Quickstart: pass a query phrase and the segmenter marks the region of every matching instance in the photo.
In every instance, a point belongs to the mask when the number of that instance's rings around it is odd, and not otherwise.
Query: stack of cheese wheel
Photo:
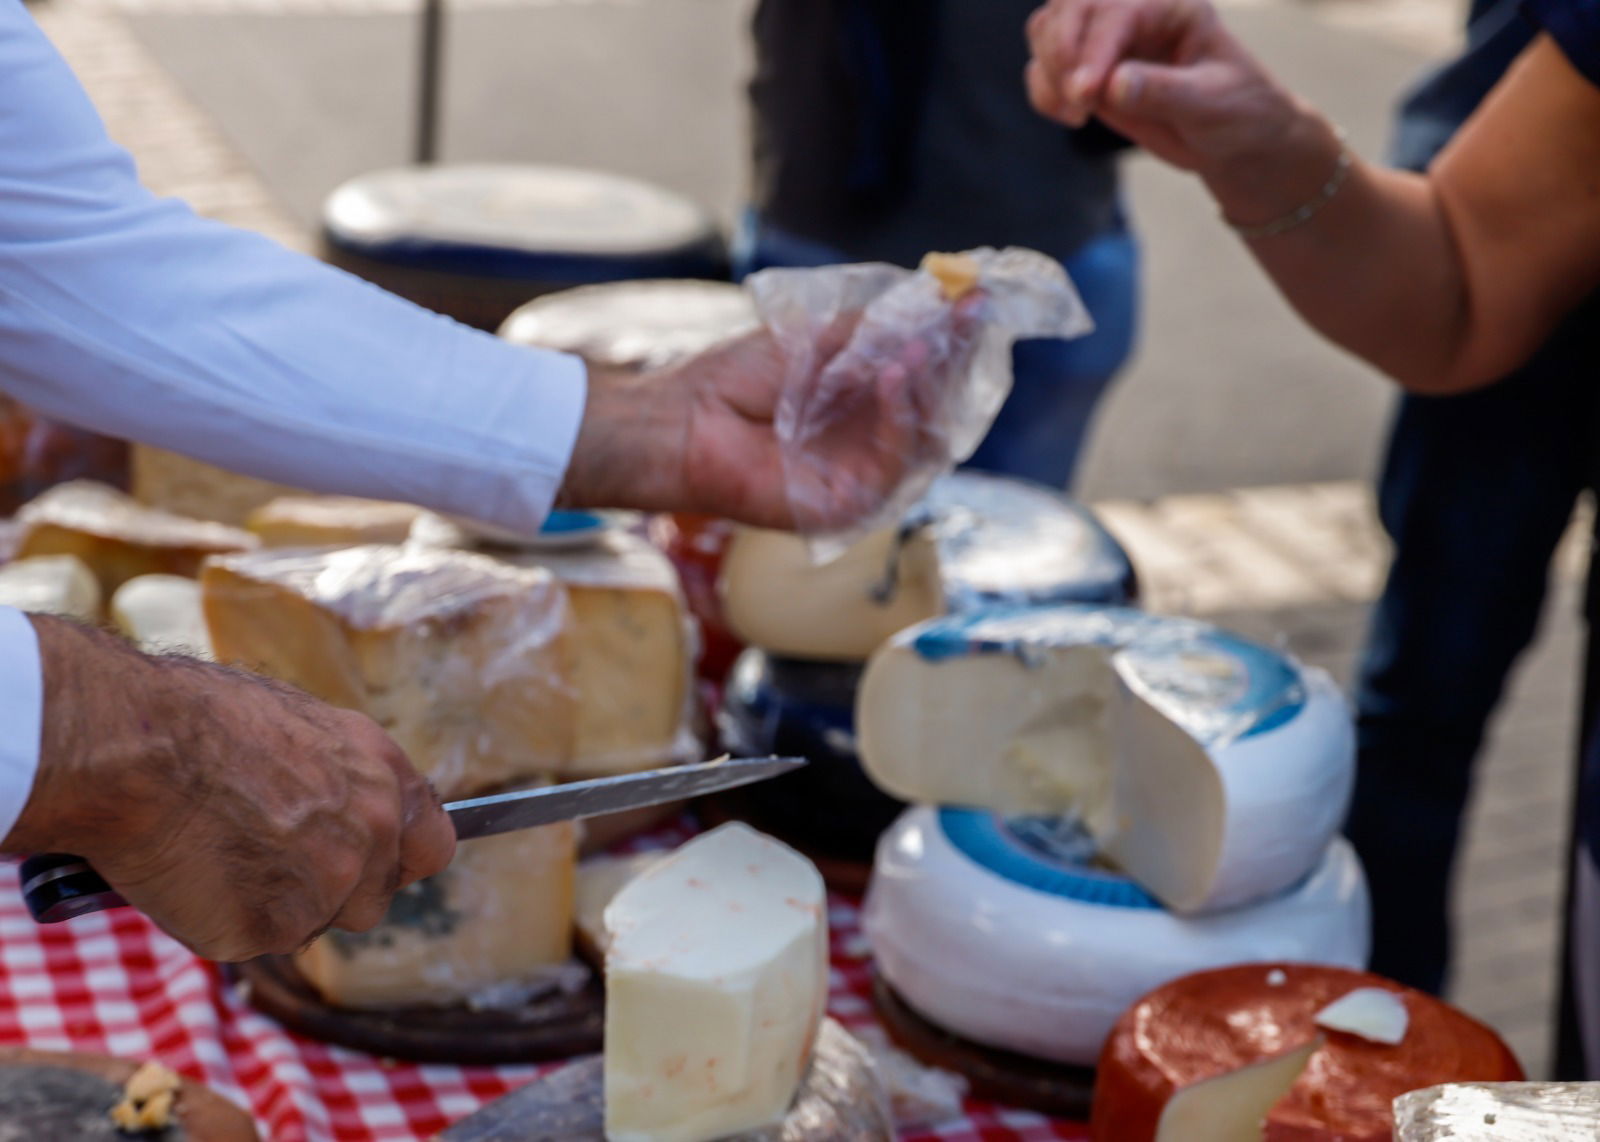
[[[723,563],[721,588],[726,615],[735,633],[750,645],[729,676],[718,721],[725,747],[740,754],[797,754],[813,763],[797,774],[745,790],[738,807],[743,815],[829,862],[826,871],[858,869],[857,882],[865,881],[876,839],[904,806],[865,779],[856,756],[854,708],[864,662],[882,643],[904,627],[935,617],[1003,603],[1123,602],[1134,593],[1133,573],[1125,554],[1088,510],[1065,496],[1030,482],[962,471],[940,479],[899,526],[866,536],[833,562],[814,566],[799,537],[745,528],[737,534]]]
[[[977,1044],[1073,1064],[1093,1064],[1116,1017],[1137,997],[1164,981],[1206,967],[1273,957],[1362,967],[1368,950],[1368,901],[1360,864],[1338,833],[1353,779],[1353,738],[1347,709],[1330,678],[1281,654],[1200,623],[1117,608],[994,608],[931,620],[900,632],[874,655],[863,677],[856,713],[861,756],[869,775],[891,794],[930,806],[909,811],[881,843],[864,919],[880,973],[905,1003],[928,1020]]]

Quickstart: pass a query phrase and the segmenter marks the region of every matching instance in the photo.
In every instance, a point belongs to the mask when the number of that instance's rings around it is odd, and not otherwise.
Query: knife
[[[804,766],[805,759],[772,757],[717,760],[663,769],[503,793],[444,804],[461,841],[562,821],[584,818],[687,799],[779,776]],[[55,923],[81,915],[126,905],[126,901],[99,876],[82,856],[55,853],[30,855],[21,865],[20,880],[24,899],[33,918],[40,923]]]

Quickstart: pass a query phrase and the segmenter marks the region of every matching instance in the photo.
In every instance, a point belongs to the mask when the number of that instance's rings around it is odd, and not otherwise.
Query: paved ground
[[[1143,566],[1153,603],[1166,610],[1213,615],[1244,632],[1278,641],[1347,679],[1386,556],[1364,486],[1388,395],[1377,381],[1300,330],[1212,221],[1203,199],[1181,179],[1136,162],[1130,183],[1149,251],[1148,347],[1105,413],[1082,484]],[[342,177],[406,156],[409,0],[50,0],[36,9],[154,185],[229,220],[302,242],[323,194]],[[731,213],[739,188],[737,84],[745,62],[739,28],[746,0],[460,0],[452,57],[473,62],[454,69],[446,151],[453,157],[515,157],[598,163],[676,184]],[[1576,532],[1561,561],[1560,588],[1541,643],[1524,665],[1481,772],[1456,905],[1463,933],[1455,998],[1505,1032],[1534,1075],[1543,1071],[1573,689],[1578,645],[1574,586],[1587,549]],[[1230,15],[1255,45],[1349,126],[1357,145],[1376,146],[1391,95],[1427,53],[1443,50],[1454,13],[1436,0],[1247,0]]]

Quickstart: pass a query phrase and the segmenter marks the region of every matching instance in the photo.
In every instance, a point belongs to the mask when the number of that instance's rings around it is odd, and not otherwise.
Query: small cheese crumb
[[[1316,1017],[1315,1022],[1322,1027],[1354,1034],[1373,1042],[1390,1045],[1402,1042],[1408,1028],[1409,1016],[1403,998],[1394,992],[1379,988],[1359,988],[1326,1006]]]
[[[930,252],[924,256],[920,268],[934,277],[939,283],[946,301],[955,302],[977,287],[980,274],[979,265],[970,255]]]
[[[120,1130],[131,1133],[161,1130],[172,1124],[175,1099],[182,1081],[177,1073],[152,1059],[146,1062],[130,1077],[125,1086],[123,1099],[111,1109],[110,1116]]]
[[[1280,969],[1274,969],[1267,974],[1266,981],[1269,987],[1283,987],[1287,982],[1287,973]]]

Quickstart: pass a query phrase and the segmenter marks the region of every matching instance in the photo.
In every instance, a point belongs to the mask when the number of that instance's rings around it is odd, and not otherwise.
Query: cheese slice
[[[123,584],[113,597],[111,607],[112,619],[120,631],[147,652],[175,651],[206,659],[214,657],[202,609],[200,584],[196,580],[178,576],[153,574],[136,577]]]
[[[78,556],[95,574],[106,598],[126,581],[143,574],[163,573],[194,577],[207,556],[249,550],[259,543],[252,534],[220,524],[182,517],[145,506],[110,487],[87,481],[75,481],[49,490],[24,507],[18,516],[24,530],[17,550],[18,557],[65,554]]]
[[[606,958],[607,1003],[605,1035],[606,1136],[612,1142],[702,1142],[781,1123],[806,1072],[825,1006],[829,971],[825,889],[815,866],[794,851],[740,824],[730,824],[696,838],[622,888],[604,912],[611,941]]]
[[[61,616],[92,622],[99,619],[102,597],[99,583],[84,561],[73,555],[33,556],[0,566],[0,604],[28,612]]]
[[[442,873],[401,890],[384,921],[367,933],[329,931],[296,957],[299,970],[329,1003],[354,1009],[463,1004],[491,1007],[514,1006],[569,974],[577,827],[563,823],[462,842],[451,865]]]
[[[898,526],[868,534],[830,563],[813,565],[804,540],[787,533],[741,528],[727,549],[719,584],[728,625],[744,642],[784,657],[836,661],[862,661],[899,629],[936,616],[1001,603],[1124,602],[1130,594],[1133,575],[1123,552],[1085,509],[1051,489],[1019,480],[962,472],[939,479]]]
[[[574,923],[578,947],[584,957],[602,963],[608,942],[604,919],[605,910],[620,890],[639,875],[661,861],[667,855],[657,850],[624,856],[598,856],[583,860],[577,868],[575,894]]]
[[[1116,609],[1062,606],[1043,608],[992,608],[930,621],[900,632],[871,658],[857,695],[856,724],[862,764],[876,784],[901,799],[989,809],[1010,814],[1076,814],[1111,860],[1171,909],[1188,913],[1217,910],[1264,899],[1300,880],[1317,864],[1342,820],[1353,777],[1353,737],[1344,701],[1327,675],[1204,624]]]
[[[350,546],[374,543],[402,543],[407,539],[414,523],[423,513],[422,509],[405,504],[348,497],[324,496],[287,496],[274,499],[251,512],[245,525],[268,547],[305,546]]]
[[[1318,1013],[1316,1023],[1320,1027],[1358,1035],[1372,1042],[1393,1045],[1402,1043],[1409,1024],[1409,1014],[1402,996],[1386,988],[1359,988],[1339,998]]]
[[[1445,1084],[1403,1094],[1395,1100],[1395,1142],[1591,1142],[1600,1136],[1600,1082],[1505,1082]]]
[[[1442,1001],[1368,974],[1334,967],[1257,962],[1181,977],[1149,993],[1126,1011],[1109,1036],[1097,1066],[1090,1135],[1097,1142],[1389,1142],[1395,1127],[1393,1101],[1406,1091],[1450,1081],[1503,1081],[1523,1077],[1514,1056],[1492,1030]],[[1402,996],[1411,1014],[1411,1027],[1403,1042],[1392,1046],[1337,1032],[1323,1036],[1315,1018],[1330,1002],[1359,988],[1379,988]]]
[[[565,591],[546,570],[514,567],[470,552],[365,545],[342,549],[279,549],[221,558],[208,564],[202,577],[204,610],[217,658],[261,670],[338,706],[365,712],[383,726],[447,800],[558,772],[570,763],[578,717],[574,623]]]

